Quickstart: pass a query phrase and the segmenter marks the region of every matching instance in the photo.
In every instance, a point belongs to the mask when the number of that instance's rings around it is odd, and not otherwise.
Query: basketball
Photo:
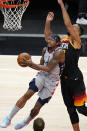
[[[27,60],[31,59],[31,55],[28,53],[20,53],[18,56],[17,61],[20,66],[25,67],[27,66],[23,63],[23,58],[25,58]]]

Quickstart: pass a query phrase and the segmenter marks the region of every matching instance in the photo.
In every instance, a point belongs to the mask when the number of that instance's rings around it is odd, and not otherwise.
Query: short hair
[[[84,30],[82,26],[79,24],[78,23],[80,34],[80,36],[84,34]]]
[[[33,127],[34,131],[43,131],[44,127],[45,127],[45,123],[43,119],[42,118],[38,118],[34,120]]]

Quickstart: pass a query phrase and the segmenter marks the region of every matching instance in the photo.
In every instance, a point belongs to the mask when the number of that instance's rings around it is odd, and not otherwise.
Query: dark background
[[[45,38],[35,37],[1,37],[0,40],[0,54],[9,55],[18,55],[20,53],[24,52],[28,52],[32,55],[41,55],[42,53],[42,51],[43,47],[47,46],[47,44],[44,39]],[[83,39],[82,37],[82,47],[81,56],[87,56],[87,39]]]
[[[25,33],[30,34],[43,34],[44,30],[45,21],[47,14],[49,11],[53,11],[55,15],[54,21],[52,22],[51,27],[54,33],[59,34],[64,34],[66,33],[66,29],[64,24],[63,21],[62,17],[61,10],[57,2],[57,0],[30,0],[30,3],[28,7],[23,16],[22,21],[22,25],[23,27],[21,31],[19,30],[20,31],[11,32],[10,30],[10,32],[6,30],[4,30],[2,26],[3,26],[3,21],[4,19],[2,14],[0,10],[0,33],[22,33],[27,34]],[[78,12],[79,2],[79,0],[64,0],[65,6],[67,6],[67,9],[71,19],[73,25],[76,21]],[[87,26],[83,26],[84,30],[85,30],[85,34],[87,34]]]
[[[49,11],[53,11],[55,15],[55,18],[51,25],[51,30],[52,28],[53,33],[60,34],[65,34],[67,31],[63,22],[61,11],[61,10],[57,2],[57,0],[30,0],[30,4],[27,9],[23,16],[22,22],[22,26],[23,26],[22,30],[16,31],[14,32],[3,29],[3,16],[1,12],[0,13],[0,34],[10,34],[14,34],[14,37],[6,36],[2,36],[0,35],[0,54],[7,55],[17,55],[22,52],[29,52],[33,55],[41,55],[41,51],[42,49],[46,44],[44,40],[44,38],[36,37],[20,37],[19,35],[16,37],[15,38],[15,34],[42,34],[44,33],[44,29],[45,21],[47,14]],[[68,12],[70,16],[72,23],[76,23],[75,22],[77,18],[78,10],[79,0],[64,0],[65,4],[67,7]],[[87,56],[87,40],[85,37],[83,40],[82,38],[83,44],[81,56]],[[83,27],[85,31],[84,35],[87,35],[87,26],[83,26]],[[67,6],[66,4],[67,2]]]

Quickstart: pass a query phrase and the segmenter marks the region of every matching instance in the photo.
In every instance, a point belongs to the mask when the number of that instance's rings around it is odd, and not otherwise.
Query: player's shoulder
[[[54,58],[57,58],[57,60],[60,56],[65,55],[63,50],[61,48],[60,50],[55,52],[54,54]]]
[[[67,36],[62,36],[61,38],[61,42],[64,43],[69,43],[70,41],[69,37]]]
[[[78,44],[74,39],[73,41],[68,37],[70,36],[63,36],[61,39],[62,46],[64,44],[70,43],[69,44],[76,50],[77,49],[81,49],[81,44]]]

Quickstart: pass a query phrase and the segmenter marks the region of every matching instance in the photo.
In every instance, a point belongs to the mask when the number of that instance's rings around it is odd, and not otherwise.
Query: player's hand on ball
[[[31,66],[32,64],[32,59],[26,60],[24,57],[23,59],[23,64],[27,66]]]
[[[54,13],[53,12],[49,12],[46,19],[48,21],[52,21],[54,18]]]
[[[17,61],[20,66],[24,67],[28,66],[28,61],[30,60],[31,62],[31,55],[30,54],[25,52],[26,53],[20,53],[17,58]]]

